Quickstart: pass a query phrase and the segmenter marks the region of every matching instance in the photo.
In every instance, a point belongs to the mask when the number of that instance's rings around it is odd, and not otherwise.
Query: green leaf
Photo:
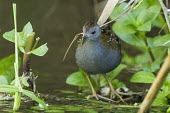
[[[27,40],[27,35],[33,32],[33,30],[32,26],[30,22],[28,22],[24,27],[22,31],[23,32],[19,32],[17,33],[18,39],[19,46],[18,44],[19,47],[24,47],[25,46],[26,38]],[[12,31],[6,32],[3,34],[3,37],[7,40],[12,42],[15,43],[15,33],[13,29]]]
[[[170,113],[170,107],[169,107],[166,112],[166,113]]]
[[[168,105],[168,99],[164,96],[162,92],[159,92],[154,100],[152,104],[152,106],[164,106]]]
[[[124,3],[124,2],[120,4],[115,7],[110,16],[110,19],[113,20],[117,17],[121,15],[119,14],[122,14],[126,5],[128,4],[126,3]]]
[[[18,92],[19,91],[18,87],[10,85],[0,85],[0,92],[9,92],[7,93],[14,92]]]
[[[9,84],[14,78],[15,73],[14,72],[14,65],[15,55],[13,55],[15,54],[11,55],[2,59],[1,61],[0,59],[0,75],[2,75],[6,77],[8,81]],[[20,68],[21,60],[21,59],[19,59],[19,66]]]
[[[136,21],[138,26],[140,26],[147,22],[148,21],[150,21],[151,24],[156,18],[160,12],[160,8],[161,9],[159,5],[154,5],[150,6],[150,7],[146,9],[146,8],[141,10],[138,15],[137,20],[138,21]]]
[[[86,78],[86,75],[83,73],[79,71],[77,72],[75,72],[70,75],[69,76],[66,80],[66,83],[71,85],[78,86],[89,86],[89,84]]]
[[[29,87],[29,85],[28,81],[29,77],[27,77],[23,76],[19,78],[21,82],[21,84],[22,84],[27,87]]]
[[[125,87],[125,84],[124,83],[119,81],[118,79],[115,79],[111,81],[112,84],[114,88],[116,88]]]
[[[102,87],[106,85],[107,84],[108,84],[104,76],[100,76],[100,82],[99,80],[100,87]]]
[[[160,14],[161,7],[159,6],[161,5],[152,5],[152,6],[148,8],[146,13],[148,14],[146,18],[146,22],[147,20],[151,20],[152,23],[156,18],[158,15],[159,14]]]
[[[149,52],[143,52],[145,53],[136,55],[134,59],[136,64],[142,65],[142,66],[147,64],[148,62],[150,65],[151,59],[148,53]]]
[[[145,24],[145,18],[149,15],[145,12],[147,12],[147,9],[143,9],[140,13],[139,11],[139,14],[137,18],[136,22],[138,26],[143,24],[144,22]]]
[[[110,80],[114,79],[121,71],[127,67],[128,66],[124,64],[120,64],[119,66],[112,71],[108,73],[107,72],[107,76],[108,76]]]
[[[31,98],[36,101],[44,107],[44,109],[47,109],[47,107],[44,101],[37,97],[33,92],[26,90],[23,89],[23,94]]]
[[[139,31],[150,31],[151,29],[151,21],[148,21],[146,22],[140,26],[138,28]]]
[[[43,56],[47,53],[48,49],[47,44],[48,43],[44,44],[37,48],[27,53],[27,54],[31,54],[31,53],[38,56]]]
[[[0,85],[8,85],[8,81],[6,77],[2,75],[0,75]]]
[[[124,26],[122,23],[118,22],[114,24],[112,28],[113,30],[116,34],[116,35],[121,36],[132,34],[134,34],[136,31],[134,27],[130,25]]]
[[[170,35],[170,34],[168,34],[161,36],[157,36],[153,38],[147,38],[147,42],[149,46],[149,47],[153,48],[158,47],[170,47],[170,37],[169,39]]]
[[[141,83],[152,83],[154,81],[155,77],[153,73],[144,71],[140,71],[140,72],[135,73],[132,77],[130,81],[130,82]]]
[[[6,32],[3,34],[3,38],[14,43],[15,43],[15,33],[13,29],[12,31]]]
[[[158,37],[154,40],[153,45],[153,47],[164,46],[166,46],[170,47],[170,43],[166,43],[169,41],[170,41],[170,34],[165,34],[167,35],[162,36],[158,38]]]
[[[154,72],[158,70],[159,68],[160,70],[160,64],[156,62],[152,63],[151,63],[144,65],[142,69],[145,71],[150,72]]]
[[[33,30],[32,26],[30,22],[28,22],[24,27],[22,31],[22,32],[19,33],[20,37],[19,38],[19,46],[23,46],[24,48],[28,34],[32,33],[33,31]]]

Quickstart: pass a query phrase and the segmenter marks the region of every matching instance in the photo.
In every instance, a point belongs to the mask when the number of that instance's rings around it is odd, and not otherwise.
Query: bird
[[[121,47],[119,39],[114,34],[109,25],[106,25],[101,27],[95,22],[87,22],[83,27],[83,34],[82,38],[78,41],[78,43],[75,55],[76,62],[79,68],[86,72],[86,77],[90,85],[92,91],[92,95],[91,96],[97,98],[95,99],[99,100],[101,96],[97,94],[92,84],[90,79],[90,75],[94,75],[94,76],[98,74],[103,74],[110,88],[110,98],[112,98],[113,93],[116,94],[123,102],[123,100],[119,94],[114,90],[114,88],[111,83],[106,74],[107,73],[113,70],[120,64],[122,56],[121,51]]]

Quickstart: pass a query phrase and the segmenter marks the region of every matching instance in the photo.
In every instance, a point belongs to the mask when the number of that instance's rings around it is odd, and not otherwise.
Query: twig
[[[106,22],[106,21],[109,17],[115,7],[119,1],[120,0],[108,0],[107,4],[106,4],[104,9],[100,17],[99,18],[98,22],[97,23],[99,26]]]
[[[83,35],[83,33],[78,33],[77,36],[76,34],[74,38],[67,49],[63,58],[63,62],[64,61],[66,57],[68,52],[70,49],[72,45],[77,39],[80,35]]]
[[[138,113],[145,113],[148,109],[152,103],[155,97],[163,83],[170,69],[170,53],[165,60],[161,68],[158,73],[156,78],[152,84],[147,94],[140,107],[138,111]]]
[[[168,13],[167,9],[164,4],[162,0],[159,0],[159,2],[162,8],[165,18],[166,22],[168,26],[169,32],[170,30],[170,23],[168,17]]]
[[[126,10],[120,15],[113,20],[110,21],[105,23],[106,24],[102,24],[100,27],[104,26],[105,25],[109,24],[115,21],[129,13],[134,7],[138,1],[139,0],[135,0],[133,4]]]

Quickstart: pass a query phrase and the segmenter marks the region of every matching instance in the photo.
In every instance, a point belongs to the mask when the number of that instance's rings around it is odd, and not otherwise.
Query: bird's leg
[[[96,98],[98,100],[99,100],[98,96],[91,82],[90,78],[88,74],[86,74],[86,77],[89,83],[90,87],[92,91],[92,96]]]
[[[89,97],[87,98],[94,97],[98,100],[100,99],[103,100],[111,102],[115,102],[114,101],[110,99],[97,94],[91,82],[89,75],[86,74],[86,77],[89,83],[90,87],[92,91],[92,95]]]
[[[104,74],[104,76],[110,88],[110,99],[114,98],[113,97],[113,93],[120,98],[121,101],[125,103],[121,96],[116,92],[114,88],[109,79],[108,79],[106,74]]]

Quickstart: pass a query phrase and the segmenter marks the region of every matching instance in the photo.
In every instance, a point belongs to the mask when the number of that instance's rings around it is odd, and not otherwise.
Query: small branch
[[[151,58],[152,62],[156,61],[155,60],[154,56],[150,48],[149,50],[149,54]]]
[[[159,2],[162,8],[165,18],[166,22],[168,26],[169,32],[170,30],[170,23],[168,17],[168,13],[167,9],[164,4],[162,0],[159,0]]]
[[[156,78],[152,84],[146,96],[145,97],[145,98],[142,103],[138,111],[138,113],[145,113],[148,109],[152,103],[157,94],[165,79],[168,74],[168,73],[170,70],[170,53],[165,60],[161,68],[158,73]]]
[[[135,0],[131,6],[127,9],[120,15],[118,16],[113,20],[107,22],[99,26],[101,27],[105,25],[109,24],[119,19],[129,13],[135,6],[138,1],[139,0]]]
[[[112,12],[115,7],[119,1],[120,0],[108,0],[107,4],[106,4],[104,9],[100,17],[99,18],[98,22],[96,23],[100,26],[104,23],[105,23],[107,19],[108,19]]]

